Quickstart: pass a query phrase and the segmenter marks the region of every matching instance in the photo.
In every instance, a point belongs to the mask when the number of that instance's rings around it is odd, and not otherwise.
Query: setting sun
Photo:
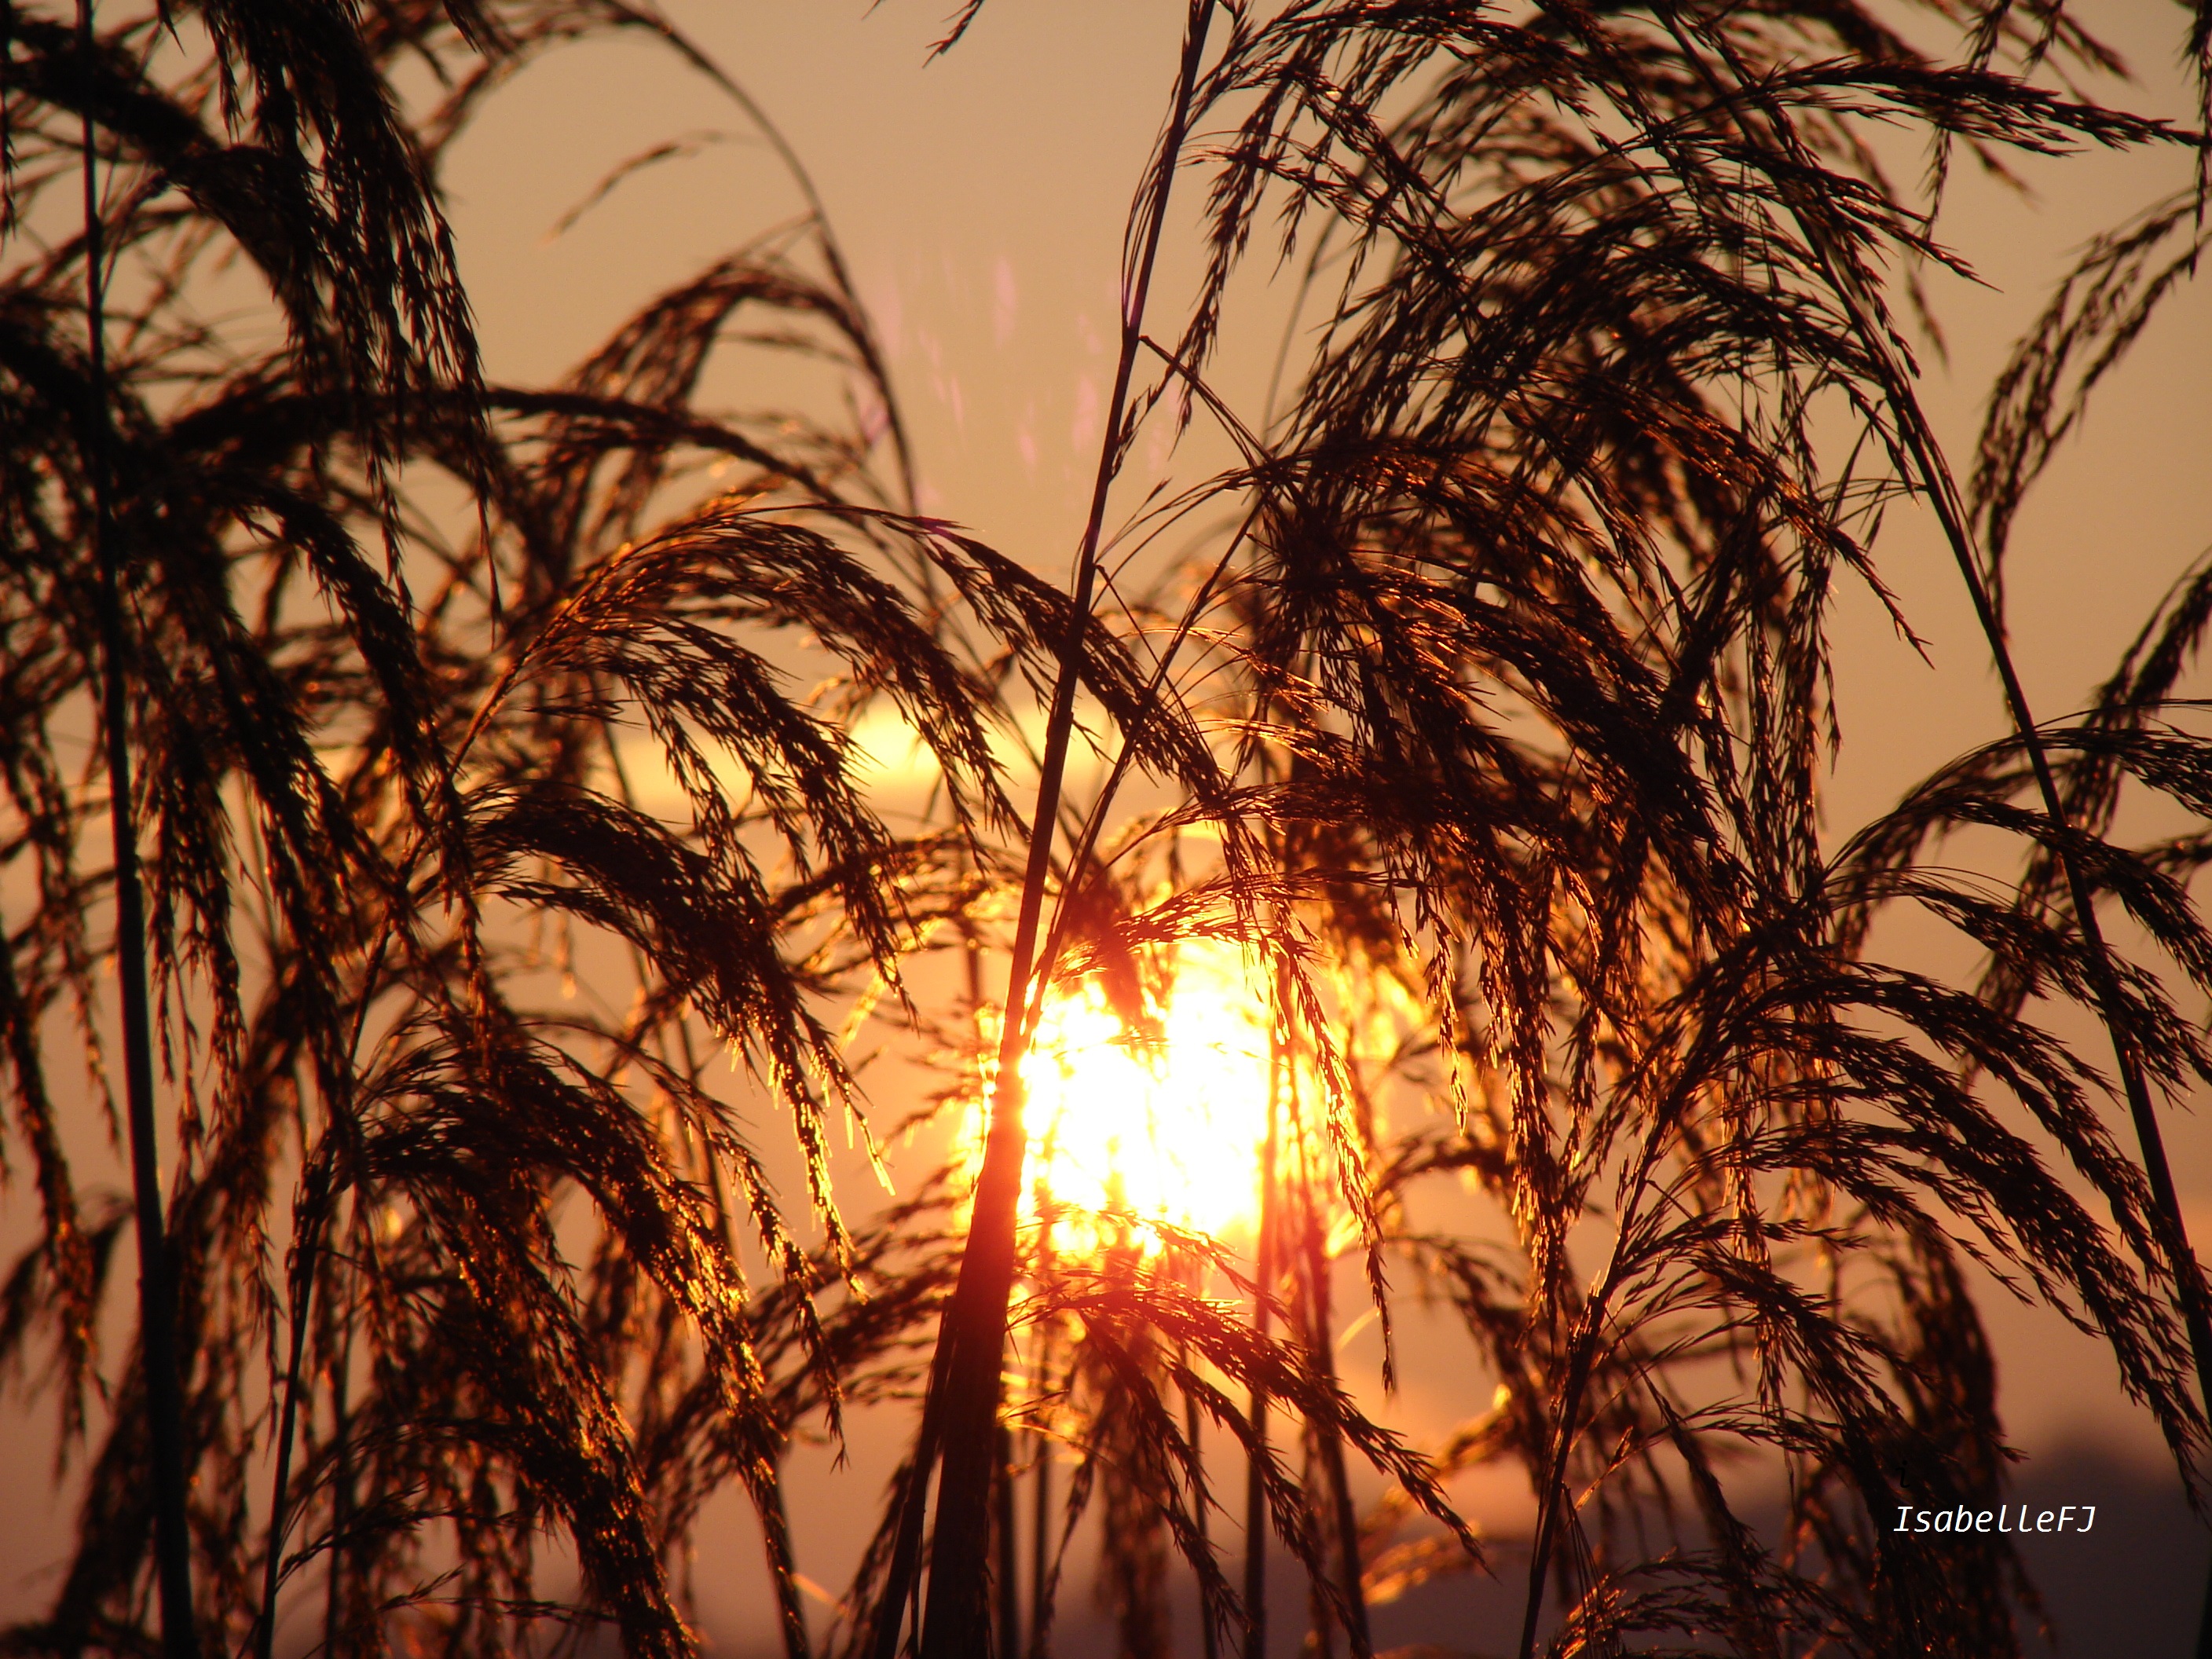
[[[1130,1032],[1095,981],[1047,1006],[1025,1063],[1030,1152],[1025,1186],[1082,1212],[1123,1211],[1217,1237],[1249,1224],[1255,1211],[1258,1155],[1267,1129],[1268,1020],[1261,995],[1248,980],[1245,961],[1232,947],[1200,943],[1182,948],[1172,992],[1151,1036]]]

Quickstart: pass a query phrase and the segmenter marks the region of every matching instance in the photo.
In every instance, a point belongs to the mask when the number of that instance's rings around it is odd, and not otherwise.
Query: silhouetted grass
[[[2027,78],[2107,55],[2063,8],[1931,9],[1956,62],[1856,7],[1190,3],[1176,83],[1130,217],[1115,391],[1070,586],[917,513],[896,397],[811,185],[745,96],[648,10],[544,0],[436,7],[309,0],[115,15],[94,30],[27,6],[5,14],[10,238],[0,280],[0,756],[8,880],[0,1030],[42,1224],[0,1296],[0,1349],[41,1374],[86,1469],[74,1552],[46,1617],[8,1633],[17,1651],[144,1651],[158,1577],[172,1648],[258,1645],[318,1587],[324,1647],[502,1656],[604,1621],[640,1656],[694,1651],[675,1562],[714,1492],[740,1488],[758,1519],[787,1653],[1048,1653],[1071,1540],[1103,1514],[1097,1577],[1126,1654],[1167,1652],[1172,1575],[1197,1584],[1209,1652],[1260,1654],[1271,1569],[1306,1584],[1314,1649],[1370,1655],[1371,1606],[1495,1558],[1450,1495],[1462,1471],[1516,1465],[1535,1494],[1521,1652],[2005,1654],[2025,1580],[2002,1539],[1919,1548],[1881,1524],[1894,1507],[1996,1501],[2007,1451],[1967,1259],[2097,1332],[2191,1484],[2206,1433],[2203,1290],[2159,1149],[2156,1110],[2212,1075],[2193,998],[2212,989],[2212,945],[2190,894],[2205,838],[2114,839],[2130,783],[2205,816],[2212,757],[2175,700],[2212,600],[2191,572],[2085,714],[2038,726],[2005,655],[2002,559],[2024,491],[2200,250],[2199,195],[2176,198],[2093,246],[1997,386],[1970,489],[1959,490],[1913,398],[1911,267],[1948,257],[1866,137],[1879,122],[1980,155],[2200,141]],[[811,216],[671,286],[556,386],[486,384],[434,184],[437,157],[486,96],[544,50],[608,30],[644,31],[718,78],[797,173]],[[1152,1218],[1106,1217],[1095,1249],[1026,1181],[1021,1061],[1050,996],[1096,979],[1140,1047],[1196,941],[1238,945],[1264,1000],[1271,1084],[1255,1261]],[[1837,585],[1869,586],[1883,512],[1934,510],[1982,611],[2018,730],[1944,769],[1828,856],[1819,836]],[[807,1629],[781,1475],[799,1425],[919,1402],[918,1431],[824,1647]],[[94,1340],[125,1209],[70,1166],[63,1066],[104,1067],[110,964],[122,970],[133,1149],[150,1176],[155,1090],[179,1133],[164,1192],[140,1182],[147,1363],[102,1367]],[[915,1114],[988,1113],[979,1167],[910,1170],[908,1143],[871,1139],[905,1196],[848,1222],[829,1181],[831,1131],[863,1105],[852,1034],[872,1011],[933,1053],[942,1085]],[[1358,1267],[1392,1381],[1406,1298],[1449,1308],[1496,1392],[1426,1453],[1402,1444],[1338,1376],[1346,1261]],[[1207,378],[1255,250],[1300,272],[1313,349],[1264,420]],[[883,420],[700,408],[702,379],[735,321],[850,375]],[[1241,459],[1109,527],[1141,427],[1218,422]],[[854,732],[884,709],[919,737],[939,781],[917,829],[878,809]],[[1970,983],[1875,959],[1873,922],[1899,905],[1932,913],[1984,953]],[[194,301],[228,258],[257,273],[269,310],[226,332]],[[1966,878],[1935,860],[1962,829],[2010,836],[2017,878]],[[1206,239],[1194,293],[1155,292],[1160,242],[1194,218]],[[146,1472],[164,1435],[192,1481],[166,1531]],[[581,1586],[556,1606],[538,1583],[543,1530],[574,1547]],[[410,113],[392,89],[403,62],[436,69],[446,101]],[[805,1200],[776,1191],[762,1117],[791,1135]],[[147,988],[131,990],[132,859],[143,858]],[[1079,716],[1099,721],[1104,784],[1071,786]],[[2110,1038],[2116,1073],[2057,1034],[2081,1007]],[[167,1403],[158,1349],[166,1273],[179,1363]],[[1116,562],[1174,528],[1188,557]],[[1027,1511],[1028,1586],[1007,1583]]]

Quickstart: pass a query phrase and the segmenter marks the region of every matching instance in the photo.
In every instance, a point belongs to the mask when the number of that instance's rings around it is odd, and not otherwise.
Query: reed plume
[[[2179,694],[2212,609],[2212,576],[2188,572],[2083,714],[2039,725],[2008,666],[2003,561],[2028,489],[2201,252],[2202,181],[2094,243],[2003,374],[1963,486],[1914,400],[1915,263],[1954,261],[1869,136],[1884,124],[1987,161],[2095,144],[2204,153],[2201,136],[2047,88],[2045,71],[2113,61],[2066,7],[1929,8],[1912,25],[1858,6],[1190,1],[1174,86],[1128,220],[1115,386],[1085,522],[1064,583],[915,508],[915,464],[885,358],[811,181],[744,90],[649,9],[567,0],[204,4],[87,17],[16,4],[3,15],[8,249],[0,270],[2,1042],[40,1227],[0,1287],[0,1355],[40,1372],[82,1482],[73,1549],[46,1614],[5,1634],[20,1652],[143,1651],[156,1584],[167,1650],[405,1642],[489,1659],[606,1627],[641,1657],[696,1650],[681,1562],[714,1493],[743,1492],[786,1655],[1050,1653],[1085,1516],[1106,1519],[1096,1579],[1121,1652],[1168,1653],[1188,1590],[1206,1655],[1268,1650],[1271,1582],[1299,1581],[1314,1649],[1370,1659],[1389,1603],[1449,1574],[1513,1571],[1521,1653],[2007,1654],[2033,1591],[2002,1539],[1910,1548],[1887,1516],[2000,1499],[2008,1455],[1976,1271],[2095,1332],[2192,1485],[2207,1432],[2204,1292],[2160,1152],[2159,1113],[2212,1073],[2191,998],[2212,991],[2196,829],[2130,847],[2117,829],[2131,790],[2205,814],[2212,760]],[[714,82],[794,174],[805,216],[675,280],[555,385],[487,379],[436,182],[455,135],[541,53],[615,31],[645,35]],[[1024,1067],[1054,1006],[1095,992],[1142,1058],[1209,951],[1239,961],[1267,1098],[1250,1255],[1195,1225],[1053,1192]],[[1838,588],[1873,592],[1885,513],[1938,518],[2010,690],[2014,726],[1847,836],[1821,833]],[[810,1621],[783,1471],[793,1439],[864,1410],[909,1413],[916,1431],[835,1620]],[[1440,1444],[1410,1447],[1340,1368],[1346,1327],[1373,1316],[1388,1390],[1434,1309],[1482,1384]],[[1227,363],[1255,254],[1295,275],[1301,343],[1270,408],[1242,407]],[[833,365],[854,395],[817,413],[709,406],[709,370],[790,351]],[[1131,506],[1123,474],[1143,431],[1215,427],[1237,461]],[[1875,955],[1879,919],[1911,909],[1958,931],[1983,962],[1955,981]],[[1453,1483],[1491,1464],[1526,1475],[1534,1535],[1484,1537]],[[96,1344],[125,1226],[153,1286],[125,1365]],[[931,786],[918,813],[885,809],[862,732],[910,733]],[[130,1203],[106,1191],[70,1103],[79,1068],[141,1177]],[[939,1067],[923,1099],[873,1099],[856,1055],[872,1030]],[[830,1177],[841,1127],[895,1180],[881,1213],[849,1215]],[[1998,831],[2019,859],[2001,881],[1938,861],[1960,831]],[[986,1126],[944,1168],[884,1111]],[[227,260],[252,272],[260,311],[226,322],[199,308]],[[578,1564],[574,1592],[546,1587],[548,1531]],[[403,64],[434,70],[428,106],[398,94]],[[106,1080],[121,1012],[125,1108]]]

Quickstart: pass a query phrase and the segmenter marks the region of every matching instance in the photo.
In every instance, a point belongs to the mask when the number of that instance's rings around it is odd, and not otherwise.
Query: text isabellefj
[[[1895,1532],[1981,1533],[2088,1532],[2094,1528],[2096,1505],[2065,1505],[2057,1510],[2043,1509],[2031,1522],[2027,1505],[2020,1506],[2016,1525],[2008,1524],[2008,1504],[2001,1504],[1996,1510],[1971,1509],[1963,1504],[1955,1510],[1916,1510],[1909,1504],[1900,1504]],[[2083,1517],[2078,1525],[2069,1525],[2077,1514]]]

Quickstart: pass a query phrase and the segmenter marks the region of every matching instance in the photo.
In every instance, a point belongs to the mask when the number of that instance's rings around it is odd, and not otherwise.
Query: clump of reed
[[[1949,257],[1866,136],[1884,123],[1979,157],[2202,138],[2039,87],[2040,69],[2109,57],[2064,7],[1933,9],[1955,61],[1860,8],[1190,3],[1169,107],[1130,216],[1115,385],[1087,520],[1065,586],[914,508],[908,449],[882,353],[798,158],[810,216],[671,287],[557,386],[487,380],[435,186],[440,155],[488,94],[543,51],[605,31],[643,31],[720,76],[653,12],[624,4],[204,2],[155,12],[5,13],[9,248],[0,280],[6,928],[0,1030],[41,1226],[0,1294],[0,1351],[40,1373],[84,1472],[75,1549],[46,1617],[8,1633],[20,1652],[272,1648],[312,1588],[326,1648],[499,1656],[605,1623],[640,1656],[694,1651],[678,1562],[710,1496],[737,1486],[758,1519],[786,1652],[1048,1653],[1070,1539],[1094,1505],[1107,1518],[1097,1577],[1127,1654],[1167,1652],[1177,1561],[1198,1589],[1205,1652],[1265,1654],[1270,1571],[1306,1584],[1315,1648],[1373,1653],[1371,1608],[1440,1575],[1509,1562],[1525,1575],[1520,1651],[2013,1652],[2021,1572],[2002,1540],[1908,1549],[1881,1524],[1895,1504],[1994,1501],[2007,1455],[1970,1261],[2096,1331],[2191,1482],[2206,1432],[2212,1325],[2160,1140],[2159,1110],[2212,1072],[2191,1006],[2212,958],[2189,888],[2204,839],[2117,840],[2131,785],[2203,813],[2212,755],[2173,710],[2212,593],[2192,572],[2084,714],[2039,725],[2008,663],[2002,560],[2026,489],[2199,251],[2203,182],[2094,246],[2003,378],[1964,489],[1916,404],[1910,266]],[[1125,1215],[1083,1252],[1025,1180],[1024,1057],[1052,998],[1095,981],[1139,1039],[1198,941],[1250,961],[1272,1079],[1252,1260],[1198,1232]],[[1936,515],[1977,605],[2015,726],[1827,854],[1819,830],[1837,585],[1881,586],[1874,532],[1913,504]],[[834,1628],[809,1628],[782,1474],[795,1432],[894,1407],[917,1430]],[[831,1130],[867,1105],[851,1036],[872,1017],[935,1046],[945,1086],[915,1112],[979,1115],[974,1166],[895,1170],[899,1201],[848,1222],[830,1182]],[[1403,1445],[1336,1370],[1352,1280],[1394,1345],[1412,1301],[1447,1307],[1494,1389],[1427,1453]],[[1243,411],[1209,379],[1249,253],[1271,240],[1322,320],[1273,416]],[[850,377],[857,404],[814,420],[702,407],[702,380],[737,319]],[[1218,424],[1241,460],[1133,514],[1115,490],[1146,422]],[[873,710],[915,733],[939,782],[917,825],[879,810],[854,733]],[[1929,911],[1985,953],[1972,983],[1875,959],[1876,916]],[[1452,1480],[1517,1464],[1537,1503],[1524,1559],[1469,1524]],[[66,1076],[82,1065],[131,1165],[129,1202],[86,1186]],[[95,1339],[126,1225],[141,1256],[137,1352],[104,1363]],[[1944,836],[1972,828],[2014,837],[2021,866],[2001,887],[1936,863]],[[195,309],[225,260],[266,290],[260,332]],[[1194,293],[1163,298],[1159,248],[1194,216],[1206,240]],[[1118,549],[1212,524],[1142,592]],[[1079,790],[1069,757],[1095,710],[1104,782]],[[428,64],[443,101],[410,109],[393,88],[401,64]],[[574,1550],[574,1595],[544,1592],[545,1532]],[[2063,1038],[2065,1005],[2087,1009],[2105,1052]],[[1778,1468],[1787,1506],[1778,1533],[1753,1523]]]

